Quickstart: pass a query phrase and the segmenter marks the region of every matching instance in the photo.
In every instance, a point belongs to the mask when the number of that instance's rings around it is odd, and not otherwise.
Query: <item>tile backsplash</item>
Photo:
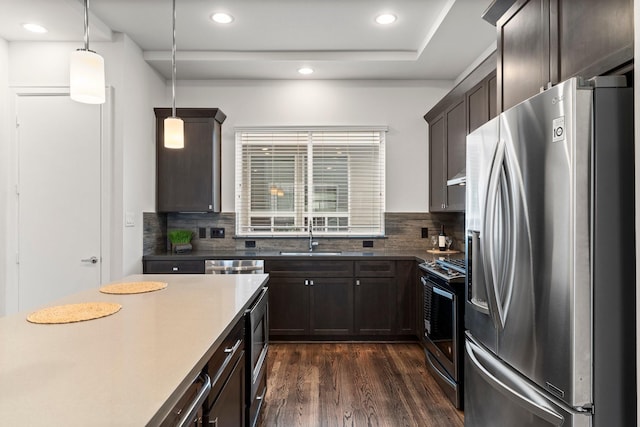
[[[167,231],[178,229],[187,229],[193,231],[194,235],[191,243],[194,251],[225,251],[246,250],[245,241],[255,241],[255,247],[250,250],[288,250],[295,251],[308,249],[308,240],[304,238],[247,238],[235,236],[235,213],[168,213],[144,212],[143,217],[144,228],[143,245],[143,253],[147,255],[167,252],[170,248],[167,237]],[[385,214],[386,238],[326,238],[315,236],[315,240],[319,242],[318,250],[362,251],[364,240],[373,241],[373,248],[365,248],[365,250],[392,250],[396,251],[422,249],[430,249],[431,237],[439,234],[441,224],[444,224],[446,234],[453,237],[452,249],[464,250],[464,213],[407,213],[389,212]],[[225,228],[225,238],[211,238],[211,228]],[[422,238],[422,228],[428,228],[428,238]],[[204,231],[205,238],[200,237],[200,231]]]

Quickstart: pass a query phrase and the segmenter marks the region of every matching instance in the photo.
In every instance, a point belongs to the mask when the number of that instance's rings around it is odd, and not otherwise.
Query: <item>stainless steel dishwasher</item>
[[[266,360],[269,344],[268,288],[266,285],[254,302],[245,312],[245,365],[246,370],[245,395],[245,417],[250,427],[255,427],[260,413],[267,388],[266,377]],[[264,260],[205,260],[205,274],[257,274],[264,273]]]
[[[264,260],[259,260],[248,259],[244,260],[205,260],[205,274],[260,274],[264,273]]]

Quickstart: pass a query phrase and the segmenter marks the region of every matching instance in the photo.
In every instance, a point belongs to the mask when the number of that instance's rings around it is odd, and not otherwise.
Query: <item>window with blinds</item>
[[[236,129],[236,234],[240,236],[284,236],[307,235],[310,227],[315,235],[336,236],[380,236],[384,234],[385,128],[349,129],[321,128],[251,129]]]

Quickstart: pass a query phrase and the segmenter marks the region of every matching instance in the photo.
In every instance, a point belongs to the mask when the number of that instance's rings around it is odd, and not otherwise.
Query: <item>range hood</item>
[[[452,178],[448,180],[447,181],[447,186],[452,186],[459,185],[464,186],[466,183],[466,170],[462,170],[462,171],[458,173]]]

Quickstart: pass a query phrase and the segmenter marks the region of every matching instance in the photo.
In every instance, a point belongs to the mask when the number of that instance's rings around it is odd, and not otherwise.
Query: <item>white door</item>
[[[22,311],[41,307],[60,297],[100,285],[101,276],[101,106],[74,103],[67,94],[16,96],[18,173],[18,308]]]

